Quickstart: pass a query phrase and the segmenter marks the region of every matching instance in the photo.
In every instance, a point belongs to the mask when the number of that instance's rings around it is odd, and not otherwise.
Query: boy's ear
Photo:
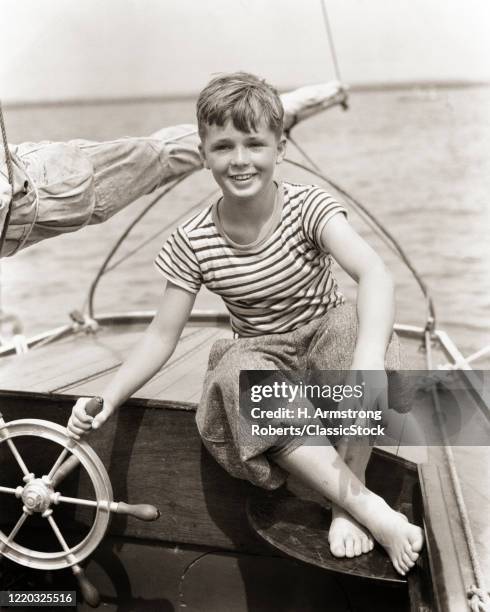
[[[277,144],[277,149],[278,153],[276,161],[276,164],[280,164],[283,160],[285,156],[286,151],[287,141],[286,136],[282,135],[279,140]]]
[[[204,152],[204,148],[202,142],[200,142],[198,146],[198,149],[201,160],[205,169],[209,169],[209,165],[207,164],[206,157]]]

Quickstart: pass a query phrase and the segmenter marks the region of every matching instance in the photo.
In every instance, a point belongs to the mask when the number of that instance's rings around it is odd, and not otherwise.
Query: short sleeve
[[[322,189],[318,187],[314,187],[309,191],[304,200],[302,206],[302,226],[306,239],[318,249],[322,249],[321,235],[324,228],[330,219],[337,214],[341,213],[347,216],[347,209],[334,198]]]
[[[202,277],[200,267],[188,238],[184,229],[179,226],[171,235],[164,244],[157,256],[154,263],[159,272],[169,281],[182,288],[194,294],[197,294],[202,284]]]

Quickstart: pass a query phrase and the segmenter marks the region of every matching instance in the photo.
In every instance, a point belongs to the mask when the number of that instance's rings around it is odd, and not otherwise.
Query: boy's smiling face
[[[257,131],[245,132],[238,130],[230,119],[223,126],[213,125],[206,126],[206,134],[200,146],[200,150],[204,166],[210,170],[221,189],[225,200],[229,202],[246,201],[253,201],[267,194],[273,180],[275,166],[281,162],[285,153],[285,137],[279,138],[263,120],[257,123]]]

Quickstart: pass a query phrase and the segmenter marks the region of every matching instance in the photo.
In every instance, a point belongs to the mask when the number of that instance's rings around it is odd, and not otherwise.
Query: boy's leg
[[[284,482],[288,472],[296,475],[334,503],[337,507],[342,508],[360,524],[364,525],[386,549],[397,571],[404,574],[415,562],[422,544],[421,529],[407,522],[405,518],[390,508],[380,497],[369,491],[347,466],[334,448],[330,446],[290,446],[287,453],[276,453],[272,462],[266,453],[275,447],[274,440],[258,437],[249,445],[250,440],[243,440],[239,433],[239,372],[244,369],[267,370],[273,369],[292,370],[297,368],[295,345],[285,341],[288,334],[276,338],[268,337],[266,346],[261,346],[263,339],[253,339],[235,342],[232,346],[218,346],[219,359],[213,350],[210,359],[211,368],[205,382],[203,396],[197,414],[198,427],[206,447],[222,466],[234,476],[246,479],[265,488],[276,488]]]
[[[209,360],[209,368],[203,386],[203,392],[196,416],[197,425],[202,439],[207,449],[222,466],[233,476],[248,480],[254,484],[269,489],[277,488],[285,482],[287,475],[279,465],[268,457],[267,453],[282,441],[276,436],[251,436],[249,425],[245,415],[240,413],[240,370],[292,370],[297,369],[296,357],[290,334],[282,335],[240,339],[233,342],[219,341],[213,345]]]
[[[280,466],[286,471],[295,475],[321,494],[329,499],[336,505],[343,508],[360,524],[366,527],[386,550],[395,568],[399,573],[404,574],[414,565],[423,544],[422,529],[408,522],[406,517],[392,509],[382,498],[370,491],[352,472],[332,446],[314,446],[302,445],[289,453],[276,459]]]
[[[346,304],[331,310],[325,318],[325,322],[313,340],[309,351],[307,367],[318,370],[333,370],[348,371],[351,365],[357,334],[357,319],[355,306]],[[370,551],[375,546],[371,536],[343,507],[332,502],[332,521],[329,533],[329,541],[332,554],[339,557],[353,557]],[[337,452],[355,477],[364,485],[366,468],[372,452],[372,446],[368,437],[359,437],[349,436],[342,439],[337,446]],[[394,335],[388,348],[385,365],[387,369],[399,369],[400,365],[398,341]]]

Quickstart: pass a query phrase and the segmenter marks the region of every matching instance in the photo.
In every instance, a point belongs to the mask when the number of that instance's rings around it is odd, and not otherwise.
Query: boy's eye
[[[230,148],[230,145],[228,144],[218,144],[213,147],[213,150],[217,151],[226,150]]]
[[[252,141],[249,146],[251,146],[253,148],[259,148],[265,146],[264,143],[263,143],[259,141]]]

